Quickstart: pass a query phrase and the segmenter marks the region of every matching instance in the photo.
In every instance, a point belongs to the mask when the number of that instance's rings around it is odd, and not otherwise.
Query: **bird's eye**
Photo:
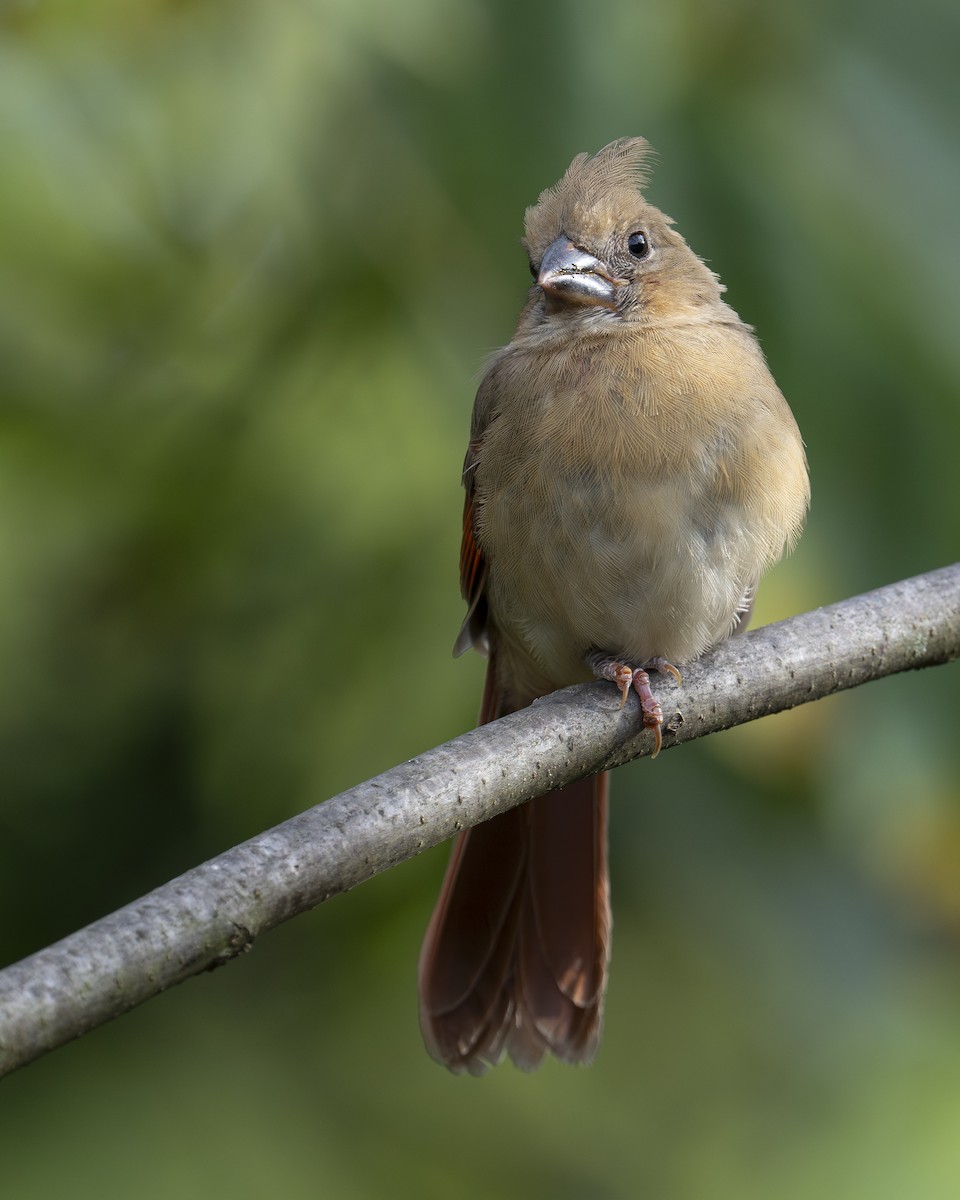
[[[538,280],[539,274],[538,268],[531,258],[529,261],[529,267],[530,273],[534,281]]]
[[[651,247],[648,239],[645,233],[641,231],[637,231],[628,235],[627,246],[631,255],[638,259],[644,259],[649,255]]]

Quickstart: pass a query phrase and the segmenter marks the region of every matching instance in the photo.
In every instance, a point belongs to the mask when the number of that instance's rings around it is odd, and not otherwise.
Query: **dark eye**
[[[539,273],[538,267],[536,265],[531,259],[529,262],[529,269],[532,277],[535,282],[538,279]]]
[[[628,236],[627,243],[628,249],[632,256],[638,259],[642,259],[648,256],[650,252],[650,244],[646,235],[641,231],[636,231]]]

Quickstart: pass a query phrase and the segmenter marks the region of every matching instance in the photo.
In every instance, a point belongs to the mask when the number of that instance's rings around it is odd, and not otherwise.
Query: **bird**
[[[523,242],[533,278],[513,338],[490,358],[476,396],[462,478],[465,494],[460,573],[467,613],[453,652],[475,648],[489,658],[479,723],[493,721],[558,688],[595,678],[610,679],[625,699],[635,691],[655,755],[661,744],[662,713],[649,673],[679,678],[681,668],[747,625],[759,578],[798,538],[810,500],[807,461],[798,425],[772,376],[752,328],[725,302],[719,278],[675,230],[673,220],[645,199],[653,153],[646,139],[631,136],[574,159],[560,180],[526,210]],[[565,1063],[585,1065],[594,1060],[600,1039],[611,939],[607,836],[608,780],[602,773],[528,802],[458,835],[421,950],[418,972],[420,1027],[429,1055],[455,1073],[481,1074],[507,1054],[517,1067],[532,1071],[550,1054]]]

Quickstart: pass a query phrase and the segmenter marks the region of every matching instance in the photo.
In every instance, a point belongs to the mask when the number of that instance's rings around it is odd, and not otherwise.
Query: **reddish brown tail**
[[[507,1051],[517,1066],[533,1070],[549,1051],[565,1062],[583,1064],[593,1059],[599,1042],[611,927],[607,865],[607,777],[601,774],[555,791],[463,833],[456,840],[443,886],[423,943],[419,971],[421,1029],[430,1055],[453,1071],[481,1074]],[[488,684],[485,711],[491,698]]]
[[[419,976],[421,1029],[430,1055],[453,1071],[479,1074],[499,1060],[504,1050],[523,1069],[535,1069],[548,1051],[569,1063],[588,1063],[598,1046],[609,945],[610,921],[606,859],[606,776],[579,781],[459,835],[421,952]]]

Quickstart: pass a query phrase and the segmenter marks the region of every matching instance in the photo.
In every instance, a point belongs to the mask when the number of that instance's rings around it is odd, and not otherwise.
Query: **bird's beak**
[[[604,263],[576,246],[562,234],[547,249],[542,259],[537,283],[549,299],[562,303],[589,306],[600,306],[615,310],[615,287],[622,282],[614,277]]]

